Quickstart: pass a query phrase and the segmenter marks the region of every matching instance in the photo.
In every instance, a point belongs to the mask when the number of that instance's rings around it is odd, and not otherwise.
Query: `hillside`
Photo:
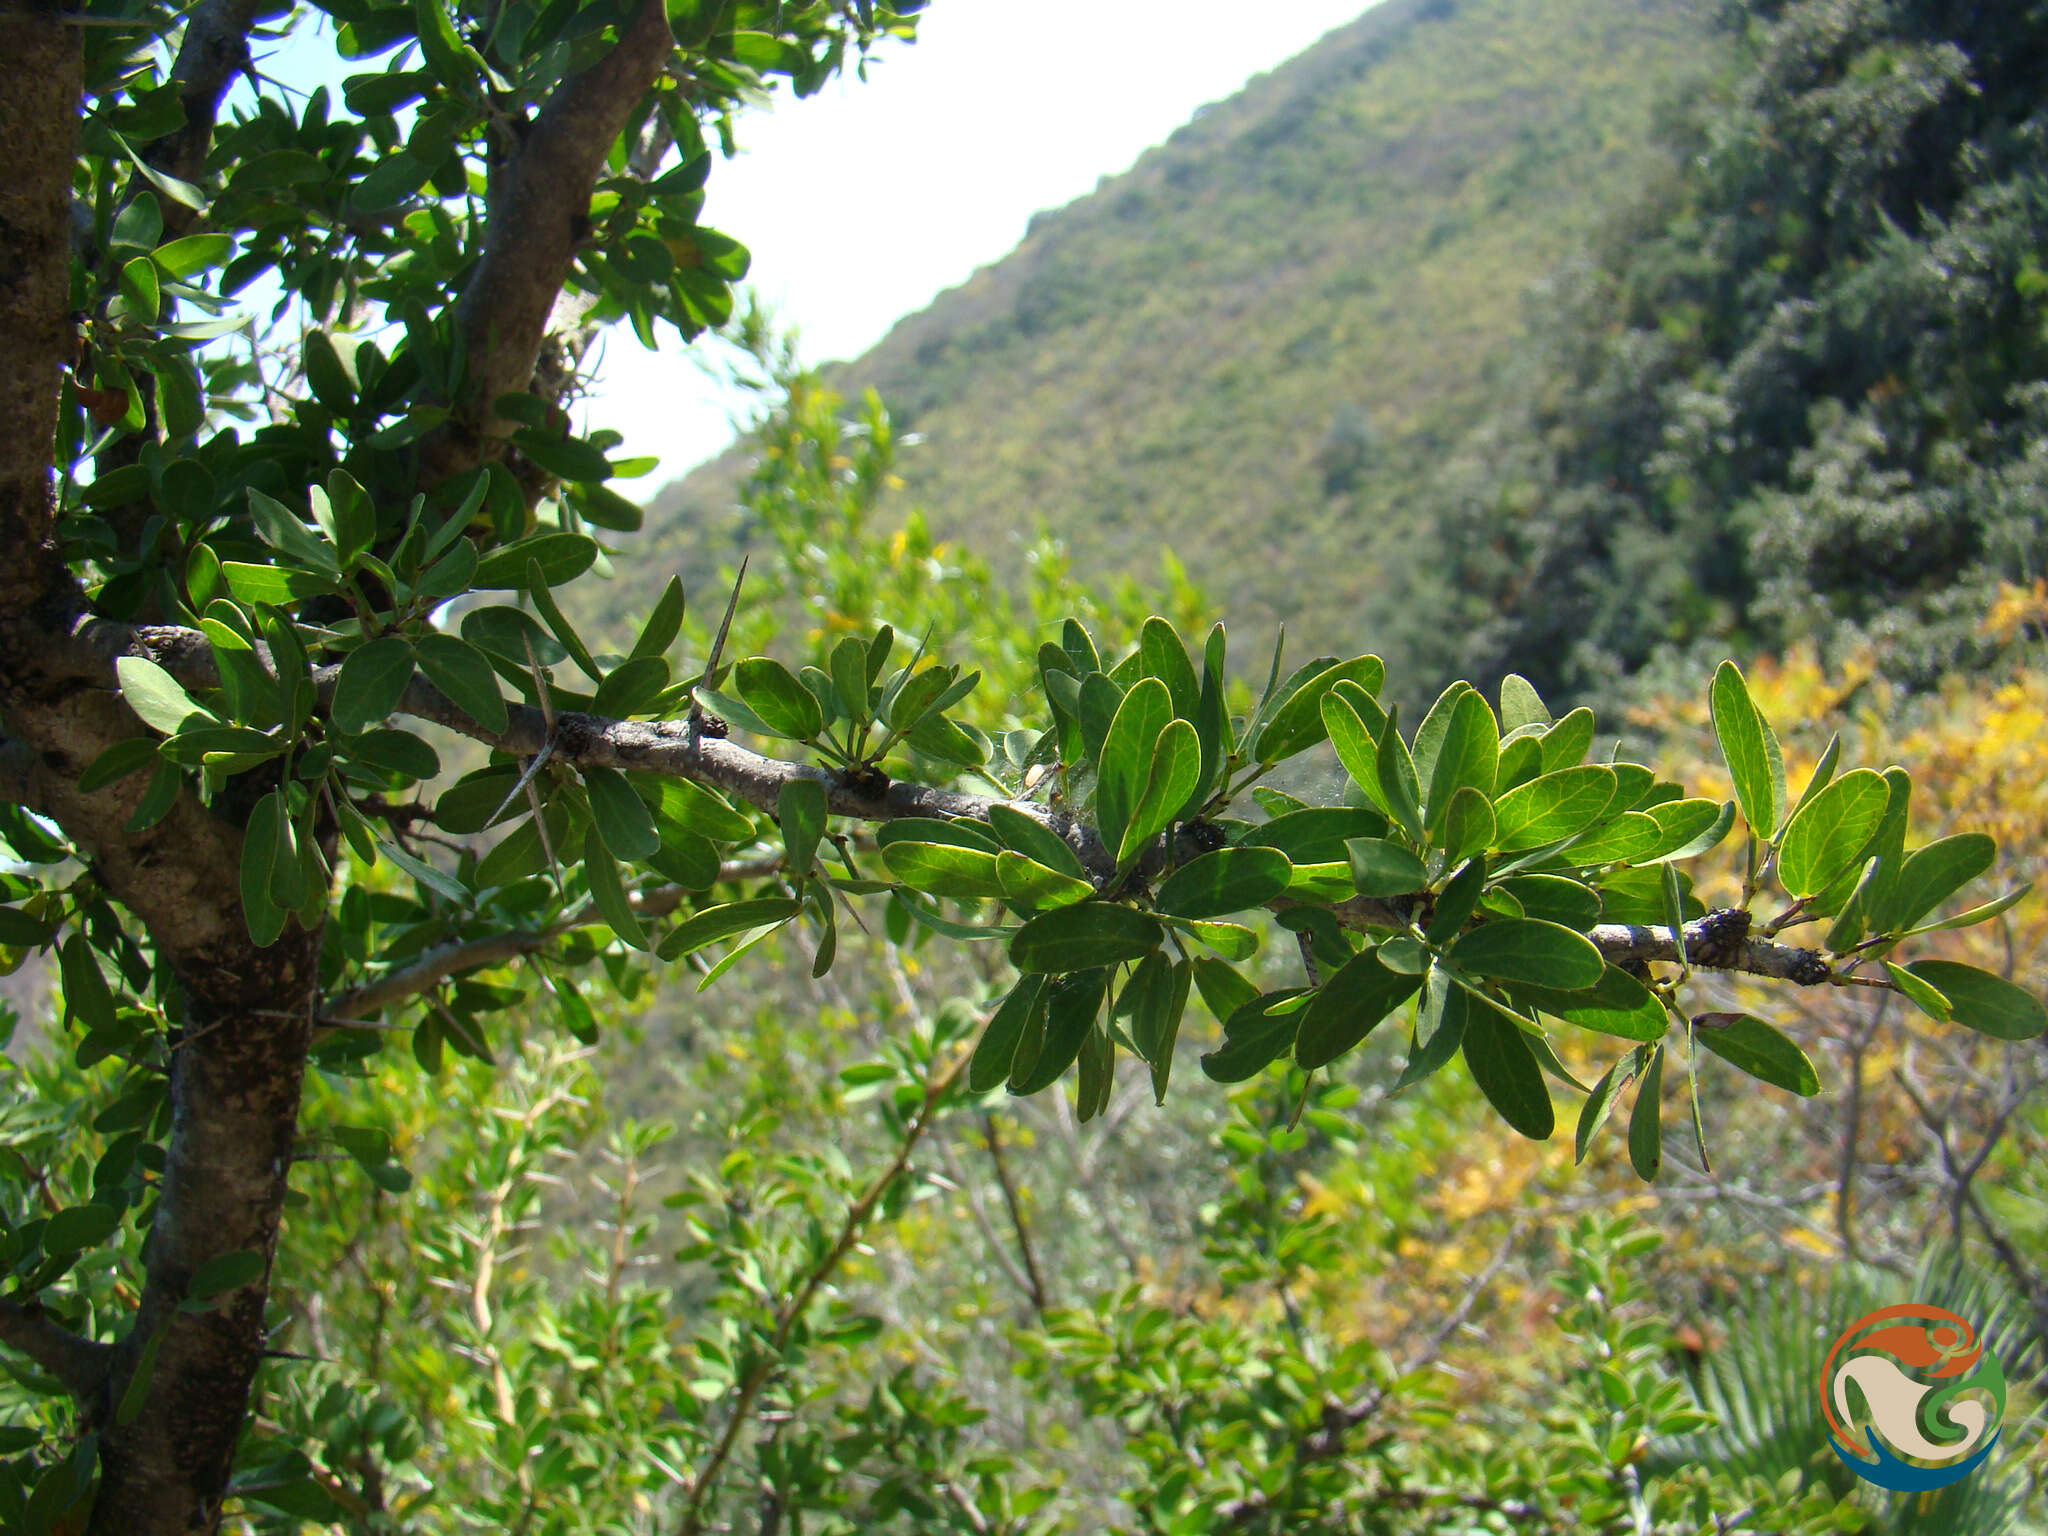
[[[1413,523],[1431,470],[1482,413],[1492,368],[1518,330],[1527,287],[1589,233],[1610,196],[1637,183],[1656,103],[1715,56],[1700,18],[1679,0],[1390,0],[1211,109],[1086,198],[1036,218],[1018,250],[900,323],[870,354],[830,372],[842,389],[875,385],[925,445],[904,458],[911,491],[941,536],[964,540],[1003,566],[1014,535],[1041,519],[1070,542],[1085,574],[1153,576],[1168,544],[1236,620],[1281,616],[1307,643],[1358,643],[1356,612],[1381,604],[1379,540]],[[734,549],[734,454],[661,491],[649,510],[650,567],[697,569]]]

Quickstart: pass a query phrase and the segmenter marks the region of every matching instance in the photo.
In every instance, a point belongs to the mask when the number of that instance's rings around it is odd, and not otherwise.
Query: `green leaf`
[[[1739,668],[1731,661],[1722,662],[1710,687],[1710,705],[1717,741],[1730,772],[1744,817],[1758,836],[1767,840],[1775,835],[1784,811],[1786,792],[1784,767],[1777,739],[1753,701]]]
[[[1649,807],[1646,813],[1659,825],[1662,836],[1653,851],[1640,862],[1658,862],[1692,859],[1718,845],[1732,827],[1735,809],[1734,802],[1716,802],[1704,799],[1678,799]]]
[[[933,665],[912,674],[887,704],[887,723],[893,732],[908,733],[952,687],[957,676],[955,668]],[[865,714],[865,700],[860,713]]]
[[[877,844],[885,848],[895,842],[925,842],[980,850],[993,855],[1001,850],[1002,844],[986,824],[970,819],[945,820],[922,817],[901,817],[882,823],[874,832]]]
[[[115,1000],[83,934],[74,930],[59,948],[60,975],[63,984],[65,1017],[81,1022],[88,1031],[112,1031],[117,1023]]]
[[[1004,897],[1014,904],[1035,909],[1049,909],[1087,900],[1097,893],[1091,882],[1048,867],[1023,854],[1005,848],[997,857],[997,872]]]
[[[50,1216],[43,1230],[42,1245],[45,1253],[54,1256],[71,1254],[95,1247],[107,1241],[120,1226],[121,1210],[111,1205],[92,1203],[63,1209]]]
[[[0,945],[20,949],[40,946],[47,942],[55,930],[51,922],[41,921],[14,907],[0,905]]]
[[[1578,834],[1601,819],[1617,790],[1614,770],[1604,764],[1568,768],[1536,777],[1500,795],[1494,805],[1496,825],[1495,846],[1507,852],[1534,849]]]
[[[1118,705],[1104,738],[1098,762],[1097,825],[1105,845],[1120,852],[1141,796],[1147,786],[1154,765],[1154,749],[1172,716],[1171,699],[1165,684],[1154,678],[1145,678],[1132,687]],[[1084,683],[1083,701],[1086,706],[1088,684]]]
[[[1214,1081],[1227,1084],[1248,1080],[1290,1050],[1309,994],[1298,987],[1256,997],[1236,1008],[1224,1021],[1225,1039],[1219,1049],[1200,1057],[1203,1072]]]
[[[1889,961],[1884,961],[1884,967],[1896,987],[1923,1012],[1940,1022],[1950,1022],[1954,1017],[1953,1003],[1929,982]]]
[[[1312,674],[1276,704],[1257,736],[1253,750],[1254,760],[1260,763],[1278,763],[1292,757],[1324,740],[1328,730],[1320,707],[1339,682],[1352,682],[1368,694],[1376,694],[1384,682],[1385,668],[1379,657],[1367,655],[1334,664]]]
[[[1215,951],[1227,960],[1244,960],[1257,953],[1259,946],[1258,934],[1254,929],[1238,924],[1220,921],[1168,917],[1164,919],[1170,927],[1186,934]]]
[[[1090,969],[1075,975],[1060,976],[1051,980],[1046,989],[1043,1036],[1029,1063],[1021,1046],[1009,1081],[1010,1092],[1023,1097],[1037,1092],[1057,1081],[1075,1061],[1097,1020],[1107,989],[1109,973],[1106,969]]]
[[[116,660],[117,679],[123,698],[146,724],[167,735],[176,734],[190,718],[198,716],[208,724],[217,723],[215,717],[194,701],[167,671],[155,663],[139,657],[123,656]]]
[[[1833,780],[1841,755],[1841,739],[1838,731],[1831,736],[1806,785],[1787,819],[1788,827],[1800,814]]]
[[[741,661],[734,669],[734,687],[741,698],[774,735],[803,742],[814,741],[824,728],[823,713],[815,697],[789,669],[771,658],[757,657]]]
[[[661,595],[641,627],[629,654],[629,659],[656,658],[663,656],[679,634],[686,607],[684,590],[678,577],[671,576]]]
[[[253,942],[260,948],[267,947],[282,933],[286,913],[269,895],[269,883],[285,818],[282,798],[276,790],[261,796],[244,823],[240,879],[240,892],[246,920]]]
[[[353,737],[337,738],[336,745],[350,763],[396,774],[410,780],[429,780],[440,773],[439,757],[425,740],[409,731],[394,729],[376,729]]]
[[[157,323],[161,307],[161,293],[157,265],[147,257],[136,257],[124,263],[119,274],[119,288],[129,314],[146,327]]]
[[[1327,734],[1346,773],[1374,804],[1385,810],[1385,798],[1379,784],[1377,750],[1374,737],[1363,718],[1343,694],[1332,691],[1322,699],[1320,706]]]
[[[1482,1006],[1463,987],[1455,984],[1441,966],[1432,964],[1424,980],[1422,996],[1418,1005],[1414,1037],[1409,1057],[1391,1092],[1396,1093],[1435,1074],[1457,1054],[1461,1046],[1468,1010]]]
[[[800,878],[809,874],[828,821],[828,803],[824,785],[811,778],[792,778],[785,781],[778,793],[777,817],[784,839],[790,874]]]
[[[1163,953],[1155,952],[1139,964],[1119,1001],[1119,1011],[1128,1011],[1132,1042],[1141,1058],[1150,1066],[1156,1102],[1162,1104],[1170,1078],[1174,1049],[1188,996],[1193,965],[1187,961],[1169,963]]]
[[[982,849],[945,844],[895,840],[881,847],[882,861],[899,881],[928,894],[966,900],[1001,897],[1005,894],[996,854]]]
[[[331,576],[339,571],[338,554],[335,548],[302,521],[289,507],[251,486],[247,492],[247,501],[258,536],[292,564]]]
[[[344,658],[334,688],[331,709],[335,726],[353,735],[373,728],[396,710],[414,670],[414,652],[406,640],[398,635],[386,635],[357,648]]]
[[[1757,1079],[1807,1098],[1819,1094],[1820,1084],[1810,1060],[1794,1042],[1766,1022],[1743,1013],[1719,1012],[1700,1014],[1693,1019],[1694,1039],[1702,1046]]]
[[[1500,881],[1500,888],[1513,897],[1523,910],[1523,915],[1583,932],[1600,921],[1601,903],[1598,893],[1576,880],[1552,875],[1523,875]]]
[[[1552,722],[1551,714],[1535,688],[1519,674],[1509,673],[1504,676],[1500,685],[1500,722],[1503,733],[1511,733],[1527,725],[1548,727]]]
[[[1194,981],[1204,1003],[1218,1021],[1228,1020],[1238,1009],[1259,997],[1259,989],[1231,966],[1219,959],[1205,956],[1193,960]]]
[[[985,1093],[1000,1085],[1010,1076],[1020,1040],[1035,1018],[1041,1027],[1049,982],[1044,976],[1027,975],[1020,978],[995,1011],[973,1053],[968,1068],[968,1086],[971,1092]]]
[[[76,787],[80,793],[93,793],[158,761],[158,742],[152,737],[137,736],[120,740],[98,755],[79,777]]]
[[[1175,717],[1197,724],[1200,701],[1200,688],[1186,647],[1170,623],[1155,614],[1147,619],[1141,630],[1139,648],[1141,676],[1156,678],[1166,685]]]
[[[334,578],[324,573],[305,571],[283,566],[223,561],[221,572],[234,596],[245,604],[284,606],[315,596],[334,592],[338,586]]]
[[[427,69],[444,85],[459,94],[476,88],[480,74],[473,51],[464,44],[439,0],[414,0],[415,31]]]
[[[1324,1066],[1356,1047],[1385,1018],[1422,986],[1422,977],[1389,970],[1373,950],[1356,955],[1328,977],[1302,1014],[1295,1041],[1295,1061],[1307,1071]]]
[[[1590,709],[1580,707],[1570,712],[1536,739],[1540,751],[1542,771],[1546,773],[1560,771],[1580,764],[1592,742],[1595,726],[1595,717]]]
[[[1382,839],[1350,839],[1344,845],[1355,891],[1363,897],[1382,898],[1414,894],[1422,891],[1428,883],[1422,862],[1402,844]]]
[[[1487,797],[1471,786],[1463,786],[1454,793],[1442,819],[1438,840],[1444,852],[1447,863],[1455,864],[1480,853],[1492,845],[1496,836],[1496,822],[1492,806]]]
[[[1030,858],[1041,865],[1077,879],[1086,879],[1087,873],[1078,856],[1062,837],[1036,818],[1013,806],[998,802],[990,806],[988,812],[989,824],[1005,846]]]
[[[592,703],[592,711],[597,714],[621,718],[658,712],[663,706],[663,693],[668,688],[671,674],[668,663],[660,657],[645,656],[629,658],[608,672],[597,688]]]
[[[1162,912],[1189,919],[1220,917],[1262,906],[1285,892],[1293,870],[1286,856],[1276,849],[1260,847],[1231,847],[1206,852],[1178,868],[1161,883],[1154,894],[1154,905]]]
[[[1836,779],[1805,803],[1789,822],[1780,846],[1778,871],[1781,883],[1791,896],[1802,899],[1816,896],[1850,870],[1860,867],[1867,847],[1878,831],[1890,797],[1884,778],[1870,769],[1856,769]]]
[[[1920,959],[1907,965],[1906,970],[1939,991],[1950,1003],[1955,1021],[1982,1034],[2004,1040],[2030,1040],[2041,1036],[2048,1023],[2048,1013],[2037,994],[1981,969],[1955,962]]]
[[[581,769],[593,827],[607,848],[617,859],[630,862],[646,859],[657,851],[661,843],[653,817],[644,801],[621,772],[605,767],[590,765]]]
[[[1386,722],[1375,741],[1376,765],[1381,802],[1394,821],[1416,843],[1424,841],[1417,772],[1408,747],[1401,737],[1398,726],[1398,708],[1389,709]]]
[[[657,953],[662,960],[675,960],[718,941],[755,929],[780,924],[801,911],[801,902],[788,898],[760,898],[707,908],[693,914],[681,923],[659,945]]]
[[[644,930],[632,908],[617,863],[601,835],[594,811],[592,827],[586,832],[584,854],[585,873],[592,901],[599,914],[620,940],[635,949],[646,949],[648,945]],[[620,780],[620,789],[638,804],[638,799]]]
[[[1652,1049],[1631,1114],[1628,1141],[1631,1164],[1638,1176],[1646,1182],[1654,1182],[1661,1169],[1661,1088],[1665,1049],[1660,1045]]]
[[[1555,1128],[1554,1111],[1540,1067],[1519,1026],[1487,1000],[1470,993],[1460,1047],[1468,1070],[1486,1098],[1513,1129],[1529,1139],[1546,1140]]]
[[[1996,841],[1982,833],[1964,833],[1944,838],[1914,851],[1905,858],[1886,907],[1884,931],[1900,931],[1911,927],[1964,886],[1990,869],[1996,857]]]
[[[1389,829],[1383,816],[1364,807],[1313,807],[1282,814],[1242,835],[1238,846],[1274,848],[1283,853],[1295,866],[1343,862],[1347,856],[1347,841],[1362,838],[1383,838]]]
[[[1452,706],[1447,727],[1434,759],[1426,801],[1426,828],[1442,847],[1441,833],[1450,804],[1458,789],[1469,786],[1490,800],[1494,792],[1499,750],[1499,733],[1492,711],[1476,690],[1462,693]]]
[[[2028,881],[1990,901],[1968,909],[1936,922],[1921,924],[1908,931],[1911,936],[1930,932],[1960,929],[1989,921],[2014,907],[2031,892],[2032,884]]]
[[[1152,748],[1149,775],[1132,809],[1118,849],[1117,867],[1126,870],[1163,833],[1183,808],[1196,787],[1200,765],[1200,743],[1193,724],[1183,719],[1171,719],[1159,733]]]
[[[550,587],[563,585],[586,572],[596,561],[599,546],[585,534],[555,531],[516,541],[482,557],[472,584],[479,589],[525,590],[530,586],[529,562],[538,567],[542,582]]]
[[[529,559],[525,590],[536,611],[583,673],[595,684],[603,681],[605,675],[553,598],[537,560]]]
[[[1486,883],[1487,870],[1484,858],[1475,858],[1461,865],[1437,896],[1435,909],[1423,935],[1430,944],[1446,944],[1461,932],[1472,918]]]
[[[327,531],[344,563],[351,563],[372,549],[378,532],[375,506],[366,491],[345,471],[338,469],[328,472],[324,497],[316,487],[311,491],[316,510],[324,498],[331,523]]]
[[[1625,811],[1608,819],[1569,845],[1570,863],[1582,867],[1611,863],[1631,863],[1651,855],[1663,840],[1662,830],[1654,819],[1643,813]]]
[[[1608,1118],[1619,1095],[1636,1077],[1641,1069],[1644,1052],[1638,1049],[1622,1057],[1600,1078],[1582,1106],[1574,1139],[1574,1163],[1583,1163],[1593,1138]]]
[[[415,657],[426,678],[486,732],[499,736],[508,729],[509,717],[500,689],[497,675],[483,651],[454,635],[435,632],[420,635],[412,644]]]
[[[1607,966],[1598,949],[1582,934],[1557,924],[1527,919],[1505,919],[1488,922],[1460,936],[1448,952],[1448,959],[1455,965],[1474,974],[1509,981],[1526,982],[1567,992],[1596,986]]]
[[[719,843],[742,843],[753,839],[755,829],[752,819],[732,806],[715,791],[690,781],[643,773],[627,775],[645,800],[649,798],[658,826],[674,825]]]
[[[1113,903],[1090,901],[1038,914],[1022,925],[1009,944],[1010,959],[1019,971],[1055,973],[1082,971],[1140,959],[1159,945],[1164,933],[1159,920],[1136,909]]]
[[[173,280],[187,278],[199,272],[223,265],[233,255],[234,237],[221,233],[201,233],[182,237],[160,246],[151,252],[151,259]]]

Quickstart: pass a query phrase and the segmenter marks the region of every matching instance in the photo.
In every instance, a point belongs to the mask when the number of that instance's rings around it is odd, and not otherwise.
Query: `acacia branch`
[[[31,1360],[46,1373],[64,1385],[79,1401],[89,1401],[102,1389],[114,1366],[115,1347],[89,1340],[55,1323],[38,1305],[0,1299],[0,1343]]]
[[[784,784],[804,778],[825,789],[828,811],[837,817],[876,822],[905,817],[987,819],[991,806],[1002,804],[1034,817],[1066,842],[1101,884],[1113,877],[1116,863],[1095,829],[1058,809],[1032,802],[975,795],[903,781],[853,781],[831,770],[762,755],[703,731],[694,720],[648,722],[561,711],[550,721],[539,708],[510,702],[504,732],[487,731],[423,677],[416,674],[401,697],[397,712],[444,727],[512,756],[530,758],[545,750],[564,764],[641,771],[705,784],[772,815]],[[1709,912],[1684,926],[1684,954],[1691,967],[1744,973],[1809,987],[1837,981],[1822,952],[1751,936],[1751,915],[1743,908]],[[146,654],[190,688],[216,688],[219,679],[205,636],[173,626],[131,626],[91,619],[79,628],[80,649],[107,673],[119,654]],[[1680,961],[1679,939],[1667,925],[1600,924],[1587,933],[1608,963],[1623,967]],[[1342,925],[1359,930],[1406,929],[1412,916],[1412,899],[1353,897],[1327,907]],[[322,699],[330,695],[339,667],[328,665],[315,674]],[[1305,904],[1283,897],[1271,904],[1278,909]]]

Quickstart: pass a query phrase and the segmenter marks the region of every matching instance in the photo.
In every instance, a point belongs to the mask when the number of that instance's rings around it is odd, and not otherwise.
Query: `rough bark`
[[[589,237],[589,201],[605,156],[674,48],[663,0],[643,0],[613,49],[590,68],[564,82],[525,131],[518,149],[493,174],[488,196],[488,229],[482,254],[454,309],[468,355],[466,394],[446,426],[423,445],[423,476],[429,484],[493,458],[499,450],[496,439],[514,426],[496,417],[493,404],[501,395],[524,391],[532,381],[552,310],[580,244]]]
[[[263,1316],[312,1030],[319,934],[294,927],[269,948],[255,948],[239,911],[240,821],[249,799],[269,787],[246,775],[209,806],[187,792],[154,827],[130,830],[145,775],[80,794],[78,776],[111,745],[144,731],[114,686],[112,660],[126,651],[193,665],[206,649],[197,635],[130,629],[96,620],[54,541],[53,465],[61,376],[77,344],[70,316],[71,180],[82,91],[77,33],[53,8],[0,15],[10,79],[0,104],[0,354],[0,782],[85,849],[101,887],[136,919],[176,978],[170,1081],[172,1124],[136,1316],[117,1346],[70,1336],[28,1305],[0,1308],[0,1340],[67,1382],[100,1433],[101,1477],[89,1531],[134,1536],[215,1530],[263,1348]],[[458,309],[472,358],[464,427],[452,435],[457,463],[484,455],[490,401],[529,380],[554,296],[566,278],[604,154],[667,56],[670,40],[663,5],[647,0],[607,57],[562,86],[501,172],[486,252]],[[207,0],[191,14],[175,69],[188,122],[150,152],[158,168],[188,181],[201,173],[223,89],[243,65],[255,0]],[[198,1312],[180,1310],[193,1274],[209,1261],[246,1250],[265,1256],[265,1276]],[[137,1413],[114,1415],[144,1359],[153,1362]]]

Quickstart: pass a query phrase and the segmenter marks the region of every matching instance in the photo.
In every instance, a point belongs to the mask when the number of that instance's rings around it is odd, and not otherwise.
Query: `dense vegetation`
[[[1097,578],[1040,535],[1013,589],[895,499],[902,432],[879,397],[847,402],[742,322],[772,389],[739,501],[755,560],[723,589],[668,582],[620,616],[636,521],[605,437],[564,429],[577,359],[605,323],[694,335],[727,317],[745,251],[695,220],[729,111],[776,80],[801,93],[914,20],[917,4],[337,4],[331,43],[362,72],[303,99],[254,75],[255,106],[222,108],[251,42],[306,16],[237,1],[92,0],[0,19],[18,77],[0,103],[10,255],[0,293],[0,967],[53,975],[54,1003],[0,1079],[0,1523],[11,1532],[967,1533],[1573,1531],[2006,1532],[2039,1507],[2039,1467],[2013,1458],[1933,1496],[1887,1499],[1856,1479],[1817,1429],[1816,1351],[1837,1326],[1902,1289],[1967,1313],[2010,1374],[2009,1440],[2036,1438],[2048,1304],[2040,903],[2048,681],[2009,658],[1991,687],[1895,691],[1878,644],[1719,667],[1705,688],[1643,696],[1625,749],[1515,673],[1413,710],[1378,655],[1244,656],[1198,587]],[[1979,622],[1996,638],[2040,627],[2041,590],[1986,581]],[[1480,7],[1434,3],[1355,34],[1391,51]],[[240,290],[280,296],[266,321],[233,308]]]
[[[1734,69],[1663,122],[1664,168],[1543,291],[1514,391],[1439,484],[1433,539],[1402,570],[1420,600],[1404,635],[1443,666],[1481,673],[1519,667],[1573,692],[1607,688],[1667,647],[1697,643],[1774,650],[1808,635],[1839,649],[1868,638],[1890,672],[1921,684],[1988,649],[1980,622],[1998,583],[2040,580],[2048,544],[2048,169],[2048,6],[1961,6],[1900,0],[1755,4],[1728,7],[1742,43]]]

